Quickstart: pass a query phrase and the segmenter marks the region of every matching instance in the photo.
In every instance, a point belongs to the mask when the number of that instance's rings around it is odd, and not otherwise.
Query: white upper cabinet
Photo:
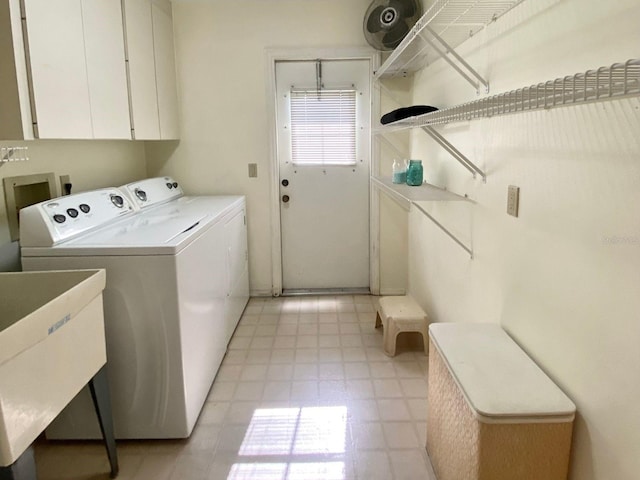
[[[156,82],[158,94],[158,104],[160,123],[160,133],[162,139],[179,139],[177,90],[175,60],[173,37],[173,25],[171,13],[171,8],[169,4],[164,5],[152,3],[152,14],[154,37],[154,52],[156,63]]]
[[[131,139],[130,117],[127,84],[121,2],[110,0],[82,0],[82,4],[87,71],[94,138],[113,139]]]
[[[81,0],[24,0],[24,10],[23,14],[26,18],[26,27],[29,65],[31,73],[32,99],[32,110],[35,114],[34,123],[34,133],[37,138],[67,138],[88,139],[93,138],[91,111],[85,54]]]
[[[133,131],[133,138],[146,140],[167,139],[178,139],[177,101],[171,8],[169,3],[146,0],[123,0],[126,36],[126,45],[129,73],[129,83]]]
[[[0,139],[9,140],[34,139],[132,139],[151,140],[179,138],[178,110],[171,6],[168,0],[4,0],[0,7]]]
[[[151,4],[149,0],[123,0],[126,37],[126,47],[128,62],[129,82],[133,136],[137,139],[160,139],[160,130],[157,95],[153,39],[153,30],[151,12]]]
[[[121,8],[118,1],[109,0],[25,0],[14,0],[10,0],[2,6],[0,29],[11,32],[10,42],[5,32],[0,44],[3,67],[1,86],[7,86],[0,95],[4,103],[13,107],[0,124],[0,138],[16,140],[33,138],[56,139],[131,138]]]
[[[29,86],[25,56],[19,0],[0,1],[0,140],[17,140],[34,138],[30,103]]]

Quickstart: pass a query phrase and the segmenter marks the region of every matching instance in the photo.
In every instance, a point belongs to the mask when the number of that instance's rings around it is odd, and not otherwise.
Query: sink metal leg
[[[0,466],[0,480],[37,480],[35,460],[33,446],[29,446],[13,464],[8,466]]]
[[[118,474],[119,468],[114,434],[111,405],[109,394],[109,389],[106,371],[106,365],[104,365],[94,376],[89,382],[89,386],[95,409],[106,448],[111,470],[110,478],[115,478]]]

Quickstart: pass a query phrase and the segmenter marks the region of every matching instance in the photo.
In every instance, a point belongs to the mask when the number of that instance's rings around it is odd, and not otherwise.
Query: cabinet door
[[[82,0],[82,8],[87,69],[91,110],[93,125],[93,137],[105,139],[131,139],[130,117],[126,71],[122,10],[120,2],[112,0]]]
[[[162,139],[179,139],[177,92],[173,35],[173,26],[170,5],[162,6],[152,3],[152,14],[155,58],[156,64],[156,78],[160,127],[160,134]]]
[[[129,82],[132,122],[132,126],[135,139],[160,139],[160,129],[157,96],[151,5],[150,0],[123,0],[126,36],[126,43],[129,72]]]
[[[26,65],[22,26],[20,0],[11,0],[0,3],[0,66],[0,136],[0,140],[21,140],[33,139],[33,128]]]
[[[35,107],[36,137],[44,138],[92,139],[92,128],[83,29],[81,0],[24,0],[24,14],[26,18],[29,61],[31,73],[32,103]]]

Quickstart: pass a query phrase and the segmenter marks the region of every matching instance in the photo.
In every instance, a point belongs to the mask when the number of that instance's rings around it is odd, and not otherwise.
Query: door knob
[[[287,195],[283,195],[282,197],[282,201],[285,203],[288,203],[290,199],[291,198]]]
[[[287,187],[289,185],[289,181],[287,179],[283,179],[282,182],[281,182],[284,187]]]

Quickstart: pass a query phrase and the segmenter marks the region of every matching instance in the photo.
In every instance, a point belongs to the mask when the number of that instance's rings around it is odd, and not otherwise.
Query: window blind
[[[292,163],[298,165],[352,165],[356,163],[356,90],[292,90],[290,97],[291,129]]]

